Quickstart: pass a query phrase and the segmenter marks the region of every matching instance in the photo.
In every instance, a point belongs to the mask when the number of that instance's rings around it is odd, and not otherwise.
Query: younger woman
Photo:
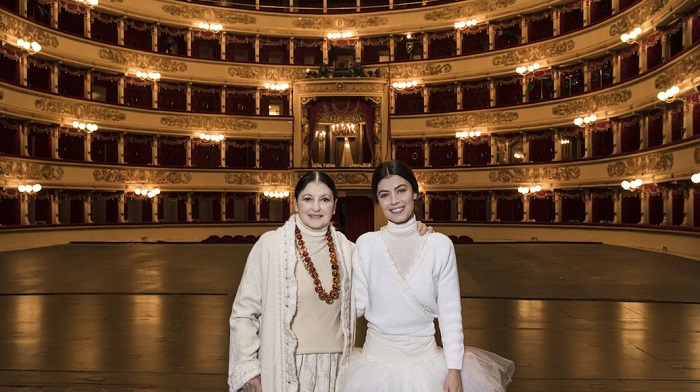
[[[513,362],[492,353],[463,345],[463,330],[461,314],[461,301],[454,247],[447,236],[435,233],[420,237],[416,230],[414,211],[418,190],[417,180],[409,167],[400,161],[384,162],[376,168],[372,181],[372,190],[376,202],[389,222],[382,230],[365,234],[359,238],[353,256],[353,289],[358,317],[364,315],[369,325],[363,349],[352,354],[345,374],[344,391],[420,392],[463,391],[483,392],[504,391],[510,381],[514,368]],[[438,319],[444,350],[436,345],[434,318]]]

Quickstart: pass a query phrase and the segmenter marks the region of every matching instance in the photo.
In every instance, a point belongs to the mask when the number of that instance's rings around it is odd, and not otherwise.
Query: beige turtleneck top
[[[335,300],[332,304],[328,304],[318,298],[313,280],[305,267],[297,248],[297,262],[295,270],[295,275],[297,279],[297,311],[292,323],[291,328],[297,338],[298,344],[296,354],[326,353],[339,353],[343,351],[343,337],[340,322],[340,300]],[[308,227],[297,217],[296,222],[320,279],[324,290],[328,293],[332,288],[332,278],[330,258],[326,237],[327,229],[315,230]]]

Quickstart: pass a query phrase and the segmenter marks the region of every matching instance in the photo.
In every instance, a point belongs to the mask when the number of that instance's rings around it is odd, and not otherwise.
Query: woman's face
[[[306,226],[313,229],[321,229],[326,227],[330,222],[335,209],[335,200],[331,190],[324,182],[316,181],[308,184],[296,197],[296,205],[299,217]]]
[[[408,221],[414,213],[414,196],[412,188],[409,182],[402,177],[397,175],[391,175],[379,181],[377,189],[377,196],[378,204],[386,218],[390,221],[396,223],[402,223]]]

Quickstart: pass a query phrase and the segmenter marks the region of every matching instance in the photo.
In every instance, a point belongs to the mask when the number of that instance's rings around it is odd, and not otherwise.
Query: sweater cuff
[[[229,389],[230,392],[236,392],[242,388],[245,383],[257,376],[261,374],[260,365],[258,361],[250,361],[245,363],[240,364],[233,370],[228,379]]]

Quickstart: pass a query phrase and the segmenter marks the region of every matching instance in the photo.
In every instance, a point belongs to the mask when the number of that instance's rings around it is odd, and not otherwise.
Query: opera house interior
[[[371,197],[370,182],[375,165],[396,158],[414,168],[420,187],[417,218],[450,237],[458,248],[501,243],[598,243],[659,256],[700,262],[700,4],[695,0],[115,0],[0,0],[0,266],[11,254],[75,243],[225,244],[249,246],[263,233],[279,226],[294,209],[292,192],[298,178],[310,170],[323,170],[334,179],[340,194],[334,224],[352,240],[385,224]],[[694,334],[694,373],[667,390],[697,390],[699,374],[700,337]],[[0,359],[0,385],[25,385],[7,363]],[[561,391],[556,383],[518,384],[519,366],[513,390]],[[9,278],[0,278],[0,303],[17,289]],[[700,292],[678,302],[700,303]]]

